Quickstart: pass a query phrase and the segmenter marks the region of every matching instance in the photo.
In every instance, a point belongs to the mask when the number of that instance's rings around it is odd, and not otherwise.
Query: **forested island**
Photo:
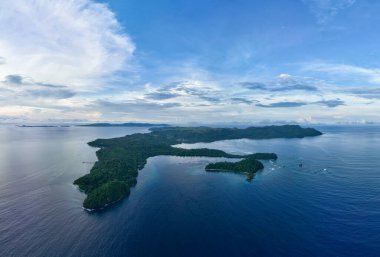
[[[243,165],[253,165],[255,168],[251,171],[256,172],[259,167],[255,160],[260,159],[275,159],[273,154],[240,155],[230,154],[220,150],[203,148],[199,149],[185,149],[172,146],[174,145],[184,143],[211,142],[221,140],[246,138],[251,139],[294,138],[301,138],[321,135],[322,133],[317,130],[310,128],[302,128],[297,125],[286,125],[282,126],[250,127],[245,129],[229,128],[191,127],[159,127],[151,128],[151,133],[139,133],[111,139],[98,139],[88,143],[90,146],[100,148],[96,153],[98,160],[94,165],[89,173],[74,181],[74,184],[79,186],[80,190],[84,191],[88,195],[82,204],[84,208],[93,210],[103,208],[110,204],[123,198],[129,194],[130,190],[137,182],[138,171],[144,167],[148,158],[161,155],[184,156],[211,157],[240,158],[245,158],[249,163],[243,161]],[[239,162],[232,167],[232,171],[239,167]]]
[[[236,162],[223,162],[211,163],[205,166],[205,170],[209,172],[219,172],[223,171],[226,172],[230,172],[241,173],[246,174],[248,181],[252,180],[254,173],[264,168],[263,164],[259,160],[277,160],[277,155],[273,153],[257,153],[248,156],[244,159],[240,161]]]

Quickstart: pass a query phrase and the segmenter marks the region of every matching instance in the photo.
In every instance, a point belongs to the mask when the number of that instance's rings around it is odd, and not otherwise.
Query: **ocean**
[[[0,256],[179,256],[359,256],[380,256],[380,128],[376,126],[320,126],[316,128],[323,132],[323,136],[300,139],[243,140],[228,140],[211,143],[183,144],[184,148],[209,147],[232,153],[276,152],[279,157],[277,161],[263,161],[265,169],[257,173],[253,180],[249,182],[241,175],[229,173],[208,173],[203,169],[207,163],[222,160],[221,158],[209,158],[160,156],[148,159],[148,163],[139,173],[136,186],[132,189],[129,197],[101,212],[90,213],[82,209],[81,205],[85,197],[71,182],[89,172],[96,158],[94,149],[85,144],[97,138],[111,138],[139,132],[147,132],[148,128],[86,127],[19,127],[3,124],[0,128]]]

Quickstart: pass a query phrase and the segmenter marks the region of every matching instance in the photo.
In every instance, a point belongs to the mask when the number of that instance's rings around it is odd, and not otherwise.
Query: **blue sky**
[[[182,123],[216,123],[231,122],[254,123],[262,122],[269,123],[295,122],[306,123],[359,123],[380,122],[380,34],[376,25],[380,23],[380,2],[371,0],[290,0],[286,1],[212,0],[205,1],[165,0],[104,0],[100,1],[80,0],[25,0],[15,1],[5,0],[0,3],[0,122],[140,121]]]

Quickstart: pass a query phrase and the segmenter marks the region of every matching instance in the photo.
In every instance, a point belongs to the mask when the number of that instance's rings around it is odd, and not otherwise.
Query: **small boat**
[[[301,163],[300,162],[299,167],[302,167],[304,165]]]

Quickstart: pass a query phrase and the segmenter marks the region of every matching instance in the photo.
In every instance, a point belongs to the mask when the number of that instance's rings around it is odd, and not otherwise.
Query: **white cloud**
[[[380,69],[376,68],[367,68],[358,66],[343,64],[330,63],[316,62],[311,63],[303,64],[303,70],[310,71],[318,72],[322,72],[334,75],[352,76],[358,79],[358,77],[367,81],[374,84],[380,84]]]
[[[121,26],[116,19],[113,12],[105,5],[88,0],[56,0],[52,1],[46,0],[1,0],[0,5],[0,80],[4,80],[6,76],[16,74],[42,83],[59,84],[77,88],[88,88],[97,86],[103,77],[111,76],[116,70],[127,69],[134,51],[135,47],[129,36],[122,32]]]
[[[282,80],[287,81],[292,78],[292,76],[288,74],[284,73],[283,73],[279,75],[278,78],[278,79]]]
[[[214,73],[203,67],[198,59],[178,60],[172,65],[149,59],[158,67],[153,74],[151,69],[141,69],[139,75],[142,79],[128,78],[133,87],[123,88],[111,85],[104,89],[100,86],[107,81],[115,81],[120,84],[119,70],[128,71],[135,69],[133,55],[135,47],[129,36],[123,31],[114,14],[106,5],[90,0],[0,0],[0,120],[43,121],[74,121],[90,120],[95,121],[123,121],[194,122],[218,122],[222,120],[252,122],[261,120],[268,117],[275,120],[286,119],[306,122],[330,120],[334,117],[341,119],[357,118],[377,121],[380,104],[377,90],[340,90],[338,85],[311,77],[303,77],[283,73],[278,76],[264,79],[257,77],[259,72],[249,73],[241,77],[237,75]],[[312,63],[305,65],[304,69],[337,77],[359,78],[363,81],[380,84],[380,70],[347,65],[326,63]],[[354,4],[354,0],[310,0],[306,1],[316,14],[322,24],[341,10]],[[241,55],[247,60],[251,59],[250,52]],[[126,75],[123,71],[121,76],[124,83]],[[264,106],[277,108],[259,108],[260,104]]]
[[[304,3],[309,6],[310,9],[312,13],[316,16],[318,24],[323,25],[324,25],[330,21],[338,12],[342,10],[352,6],[356,1],[357,0],[303,0]]]

